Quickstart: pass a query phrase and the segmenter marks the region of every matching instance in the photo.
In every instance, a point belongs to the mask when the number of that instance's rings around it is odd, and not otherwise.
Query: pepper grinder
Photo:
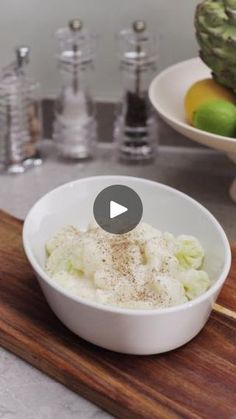
[[[96,137],[96,123],[93,100],[90,91],[90,77],[95,55],[96,43],[96,35],[83,29],[83,22],[79,19],[73,19],[68,23],[68,27],[57,30],[56,36],[58,43],[58,64],[62,79],[62,86],[58,97],[56,101],[55,110],[54,137],[59,154],[65,158],[76,160],[81,160],[93,157],[95,151]]]
[[[137,20],[133,22],[131,29],[123,30],[119,33],[118,40],[119,54],[123,79],[123,95],[122,100],[118,107],[114,128],[114,139],[119,159],[129,162],[135,162],[150,161],[156,156],[158,141],[158,135],[156,119],[148,97],[148,89],[153,73],[156,69],[157,53],[157,45],[155,37],[147,31],[146,23],[142,20]]]

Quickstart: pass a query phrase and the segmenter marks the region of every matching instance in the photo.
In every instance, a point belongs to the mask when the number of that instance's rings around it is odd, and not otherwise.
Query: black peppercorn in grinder
[[[148,89],[153,73],[156,69],[157,53],[157,42],[155,36],[150,34],[147,30],[146,23],[141,20],[137,20],[133,24],[131,29],[123,30],[119,33],[118,40],[120,61],[123,78],[123,89],[122,102],[117,113],[114,129],[114,138],[119,158],[123,160],[134,162],[152,160],[156,155],[158,140],[157,126],[155,116],[148,97]]]

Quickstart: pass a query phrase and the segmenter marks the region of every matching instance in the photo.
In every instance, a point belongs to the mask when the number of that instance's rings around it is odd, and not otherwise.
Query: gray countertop
[[[1,175],[0,180],[0,207],[20,218],[24,218],[30,208],[38,198],[53,188],[63,183],[86,176],[106,174],[118,174],[142,177],[168,184],[188,194],[199,201],[209,209],[222,224],[231,241],[236,241],[236,205],[230,200],[228,192],[231,183],[236,174],[236,167],[228,158],[221,154],[204,148],[193,148],[166,146],[161,146],[156,160],[153,164],[136,166],[132,165],[127,166],[116,161],[111,145],[101,143],[98,148],[97,158],[91,162],[81,163],[65,163],[57,160],[53,146],[50,141],[45,141],[42,148],[43,153],[46,157],[42,166],[29,171],[22,175],[17,176]],[[0,418],[9,419],[41,419],[106,418],[110,416],[89,402],[83,399],[3,349],[0,349]]]

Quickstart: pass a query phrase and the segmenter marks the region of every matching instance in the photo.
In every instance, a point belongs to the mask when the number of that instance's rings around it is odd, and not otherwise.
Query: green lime
[[[236,106],[229,102],[223,101],[215,100],[210,102],[206,103],[199,107],[197,111],[193,114],[193,124],[196,128],[213,133],[219,135],[228,137],[232,137],[236,135]]]

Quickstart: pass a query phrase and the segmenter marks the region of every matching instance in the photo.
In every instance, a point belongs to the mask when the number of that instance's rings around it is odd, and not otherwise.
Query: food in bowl
[[[235,29],[235,16],[236,4],[235,0],[204,0],[197,6],[194,21],[197,41],[200,47],[200,58],[212,71],[210,79],[199,80],[192,85],[186,93],[185,102],[185,112],[188,123],[201,130],[225,137],[236,138],[236,110],[235,103],[236,99],[235,90],[236,92],[235,63],[234,57],[236,32]]]
[[[184,105],[187,122],[200,130],[205,131],[219,135],[229,137],[236,137],[236,94],[225,87],[220,85],[214,79],[203,79],[196,82],[187,90],[184,100]]]
[[[204,256],[204,250],[200,243],[195,237],[187,235],[181,235],[175,238],[171,233],[163,233],[146,223],[140,223],[135,229],[128,233],[120,235],[107,233],[93,221],[86,231],[81,231],[72,226],[67,226],[61,230],[46,243],[46,252],[47,256],[45,267],[47,273],[54,281],[72,294],[88,300],[104,304],[134,309],[149,309],[170,307],[184,303],[197,297],[206,291],[210,285],[210,280],[207,273],[202,268]]]
[[[210,102],[217,101],[224,101],[232,104],[236,104],[236,94],[225,87],[221,85],[211,78],[206,78],[197,81],[190,85],[186,92],[184,99],[184,105],[187,122],[192,125],[195,112],[204,105]]]
[[[226,236],[222,228],[215,218],[200,204],[181,192],[162,184],[145,179],[126,176],[112,176],[108,175],[85,178],[70,182],[55,189],[47,194],[36,203],[27,216],[24,224],[23,235],[24,249],[36,275],[42,290],[52,310],[63,324],[80,337],[90,342],[107,349],[124,353],[140,355],[149,355],[172,350],[190,341],[204,326],[212,310],[213,305],[225,281],[229,271],[231,262],[230,247]],[[144,204],[143,219],[157,228],[157,220],[160,231],[171,231],[177,237],[185,232],[199,239],[205,252],[203,268],[208,274],[211,282],[209,289],[198,297],[188,302],[165,308],[147,309],[131,309],[109,304],[102,304],[79,296],[64,287],[59,285],[55,279],[49,277],[45,270],[46,257],[44,244],[65,226],[72,225],[78,226],[80,230],[85,231],[93,216],[93,204],[96,197],[101,191],[111,185],[125,185],[136,191]]]
[[[236,106],[230,103],[223,101],[213,101],[203,105],[194,113],[193,118],[193,125],[197,128],[201,130],[228,137],[232,137],[236,136]]]

